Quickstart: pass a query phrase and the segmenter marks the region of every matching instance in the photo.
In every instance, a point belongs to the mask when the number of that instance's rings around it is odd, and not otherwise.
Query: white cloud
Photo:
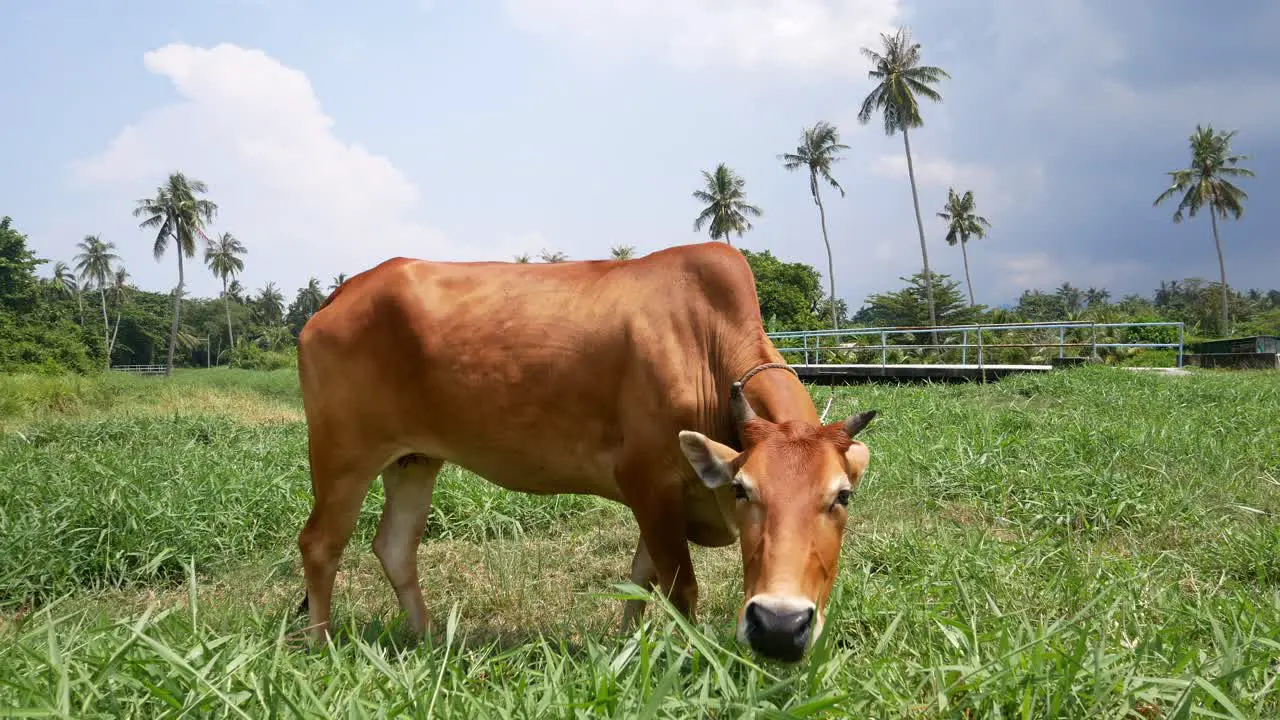
[[[860,46],[877,46],[880,32],[889,31],[902,13],[900,0],[644,0],[506,0],[507,10],[517,25],[527,30],[553,36],[567,36],[606,52],[657,52],[678,65],[688,67],[728,66],[745,69],[781,69],[791,71],[865,77],[865,60],[858,55]]]
[[[916,180],[918,185],[932,185],[945,187],[959,183],[973,183],[975,178],[988,181],[992,174],[992,169],[979,165],[962,165],[943,159],[921,159],[913,154],[912,163]],[[880,155],[871,166],[874,173],[883,177],[906,180],[909,176],[905,153]]]
[[[221,206],[211,232],[232,231],[249,247],[243,281],[252,288],[273,279],[288,293],[312,274],[325,278],[339,272],[355,273],[393,255],[449,255],[449,250],[441,235],[414,219],[420,196],[414,184],[386,158],[335,136],[333,119],[326,115],[306,75],[259,51],[225,43],[206,49],[177,43],[144,54],[145,68],[171,82],[182,100],[149,112],[122,130],[102,153],[74,165],[77,180],[105,194],[118,194],[122,204],[151,193],[176,168],[209,184],[208,197]],[[195,281],[193,292],[210,286],[201,273],[189,273]],[[136,258],[131,270],[136,277],[142,269]]]
[[[1039,196],[1043,189],[1045,174],[1042,165],[991,165],[980,163],[961,163],[938,157],[921,157],[913,148],[913,164],[918,189],[934,188],[942,191],[944,200],[946,187],[954,187],[958,194],[970,189],[974,192],[979,213],[994,220],[994,216],[1015,208],[1015,202],[1027,203]],[[879,155],[871,165],[872,173],[881,177],[905,182],[909,178],[905,153]]]
[[[1060,253],[1032,252],[1020,254],[995,253],[991,260],[992,266],[997,269],[989,276],[995,283],[990,294],[1013,300],[1025,289],[1036,288],[1049,291],[1067,281],[1081,287],[1132,287],[1133,277],[1145,274],[1147,263],[1125,260],[1094,259],[1080,256],[1064,257]]]

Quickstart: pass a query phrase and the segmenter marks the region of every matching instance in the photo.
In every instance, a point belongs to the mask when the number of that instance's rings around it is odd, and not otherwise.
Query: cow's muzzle
[[[811,640],[815,610],[811,602],[795,598],[758,596],[749,601],[745,609],[741,631],[741,636],[757,654],[772,660],[789,663],[799,661],[803,656]]]

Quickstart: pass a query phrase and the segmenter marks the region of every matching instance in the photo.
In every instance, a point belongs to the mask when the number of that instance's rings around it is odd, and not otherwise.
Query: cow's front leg
[[[633,580],[637,569],[643,570],[644,575],[655,577],[662,592],[680,612],[695,623],[698,589],[688,545],[682,495],[678,486],[666,487],[653,481],[654,475],[650,473],[642,479],[619,477],[619,484],[639,526],[640,542],[633,564]],[[648,567],[636,568],[637,562]],[[647,558],[641,556],[641,551],[646,551]],[[631,616],[624,610],[624,617]]]
[[[636,550],[632,560],[631,582],[647,590],[651,589],[657,585],[657,576],[655,568],[642,536],[638,541]],[[623,620],[622,625],[623,632],[629,632],[637,626],[645,610],[646,602],[641,599],[627,599],[624,604]]]

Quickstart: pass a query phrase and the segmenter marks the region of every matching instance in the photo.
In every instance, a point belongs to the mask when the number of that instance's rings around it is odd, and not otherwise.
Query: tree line
[[[290,367],[296,363],[295,337],[326,296],[347,279],[342,273],[324,282],[313,276],[288,299],[274,281],[251,293],[235,278],[243,269],[244,246],[229,233],[219,233],[205,242],[204,267],[224,282],[218,297],[181,297],[181,325],[172,343],[175,294],[143,290],[132,284],[110,245],[97,236],[86,236],[70,263],[37,257],[8,216],[0,220],[0,371],[92,372],[109,366],[168,363],[171,349],[174,366],[222,365],[255,369]],[[1078,288],[1068,283],[1049,289],[1027,289],[1012,306],[991,308],[971,302],[957,279],[934,273],[934,313],[940,325],[1075,320],[1102,322],[1143,321],[1178,321],[1186,323],[1190,338],[1208,334],[1217,322],[1221,284],[1194,278],[1163,282],[1147,296],[1132,294],[1117,298],[1104,288]],[[928,326],[930,318],[927,284],[923,271],[903,279],[900,289],[867,295],[856,309],[840,299],[833,305],[823,287],[823,275],[811,264],[787,261],[767,251],[742,250],[755,276],[762,317],[769,332],[826,328],[833,315],[842,327]],[[1280,289],[1228,291],[1229,307],[1243,334],[1280,334]],[[634,248],[614,246],[609,257],[633,256]],[[564,262],[561,253],[542,253],[541,262]],[[42,276],[37,268],[51,263],[51,275]],[[1009,361],[1026,359],[1011,353]]]

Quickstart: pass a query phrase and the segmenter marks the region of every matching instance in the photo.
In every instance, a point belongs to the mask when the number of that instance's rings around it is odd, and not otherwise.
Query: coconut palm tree
[[[224,232],[206,246],[204,258],[206,264],[217,278],[221,279],[223,287],[222,294],[227,322],[230,348],[235,346],[230,309],[230,297],[228,293],[228,281],[244,270],[244,262],[239,256],[248,252],[243,244],[229,232]]]
[[[106,289],[113,276],[113,263],[119,261],[119,256],[113,253],[114,243],[102,241],[99,235],[86,235],[77,246],[81,251],[73,259],[76,263],[75,268],[84,287],[96,287],[100,292],[102,316],[104,325],[104,347],[110,347],[110,329],[106,304]],[[108,354],[106,363],[110,364],[110,355]]]
[[[747,217],[759,217],[763,214],[759,208],[746,202],[744,191],[745,180],[721,162],[712,172],[702,171],[705,183],[704,188],[693,192],[692,197],[706,205],[694,222],[694,231],[700,231],[705,224],[712,240],[723,239],[731,246],[730,235],[736,232],[740,239],[744,232],[753,228]]]
[[[634,247],[630,246],[618,245],[611,248],[611,257],[616,260],[627,260],[634,257]]]
[[[331,292],[335,290],[343,284],[348,278],[347,273],[340,273],[333,277],[329,290]]]
[[[1214,131],[1211,125],[1202,128],[1198,123],[1195,130],[1189,137],[1191,164],[1188,168],[1170,171],[1171,185],[1154,200],[1153,207],[1176,194],[1182,194],[1173,216],[1173,223],[1181,223],[1185,214],[1193,219],[1201,208],[1208,206],[1220,272],[1221,303],[1220,332],[1225,336],[1229,333],[1228,287],[1218,225],[1219,215],[1224,221],[1230,217],[1238,219],[1242,216],[1247,193],[1231,182],[1228,178],[1255,177],[1253,172],[1237,165],[1249,157],[1244,155],[1232,155],[1231,142],[1237,131]]]
[[[967,255],[967,242],[972,237],[985,238],[985,227],[991,227],[986,218],[975,214],[975,204],[972,190],[966,190],[962,196],[957,196],[953,188],[948,188],[948,197],[943,212],[937,213],[938,217],[948,221],[948,232],[945,238],[947,243],[953,247],[959,242],[964,260],[965,275],[971,306],[975,305]]]
[[[169,338],[167,357],[167,372],[172,373],[180,319],[181,301],[184,291],[183,256],[192,257],[195,253],[197,236],[209,240],[203,231],[206,223],[212,222],[219,207],[211,201],[196,196],[207,192],[207,185],[198,179],[188,178],[181,172],[170,173],[165,184],[158,186],[154,197],[138,199],[132,214],[136,217],[143,217],[140,228],[157,230],[153,251],[156,261],[161,259],[172,240],[177,249],[178,271],[178,283],[174,291],[174,315]]]
[[[310,277],[306,286],[300,289],[296,299],[299,308],[305,317],[309,317],[318,311],[325,298],[325,294],[322,290],[318,278],[314,277]]]
[[[514,257],[514,262],[521,264],[527,264],[531,263],[531,259],[530,255],[526,253],[522,253]]]
[[[539,259],[546,263],[558,263],[567,261],[568,257],[564,252],[558,251],[553,252],[544,249],[539,252]]]
[[[53,279],[55,287],[65,294],[75,296],[78,302],[79,314],[79,324],[83,328],[83,298],[78,281],[66,262],[57,260],[54,267]]]
[[[273,281],[269,281],[260,291],[254,302],[266,326],[281,323],[284,310],[284,297]]]
[[[863,47],[860,51],[873,63],[868,77],[879,82],[865,98],[858,114],[859,123],[866,124],[876,111],[882,111],[885,133],[890,136],[901,129],[921,248],[931,326],[936,324],[933,279],[929,267],[923,223],[921,215],[909,138],[909,129],[923,126],[917,95],[938,103],[943,98],[930,86],[950,76],[939,67],[920,65],[920,44],[912,42],[908,28],[900,28],[892,35],[881,33],[882,53]]]
[[[837,127],[825,121],[820,121],[811,128],[804,128],[800,143],[793,152],[778,155],[785,169],[793,171],[803,168],[808,170],[810,191],[819,212],[822,234],[828,257],[830,301],[833,329],[838,329],[838,305],[836,301],[833,260],[825,220],[825,211],[819,191],[819,179],[824,180],[845,196],[845,191],[830,173],[832,164],[842,159],[838,154],[849,147],[840,142]]]

